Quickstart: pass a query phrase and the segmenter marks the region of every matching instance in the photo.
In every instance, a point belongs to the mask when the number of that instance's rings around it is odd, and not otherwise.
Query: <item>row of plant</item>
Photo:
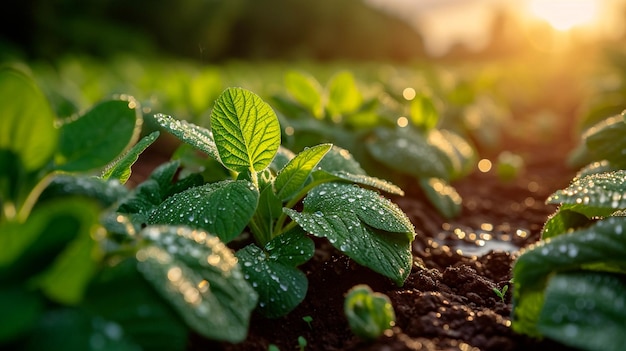
[[[182,149],[186,163],[177,158],[158,167],[132,191],[124,186],[139,155],[159,137],[159,130],[139,138],[144,120],[139,102],[126,95],[106,100],[71,118],[57,119],[35,82],[18,68],[3,68],[0,72],[0,92],[3,114],[0,143],[0,200],[3,208],[0,224],[0,307],[0,345],[26,349],[184,349],[190,329],[208,338],[236,342],[244,339],[253,309],[270,318],[287,314],[306,297],[307,276],[296,267],[311,259],[315,246],[310,236],[325,238],[348,257],[402,285],[412,268],[411,244],[416,232],[404,213],[393,203],[380,195],[380,191],[401,195],[403,190],[390,183],[367,175],[347,150],[328,144],[315,145],[295,154],[281,146],[281,131],[278,119],[271,107],[255,94],[242,88],[227,88],[217,99],[211,113],[211,130],[158,113],[153,122],[188,145]],[[359,335],[377,335],[392,324],[388,301],[381,303],[362,290],[346,300],[346,312]],[[359,332],[359,321],[373,315],[368,308],[386,317],[378,320],[379,329]],[[204,165],[201,173],[186,164]]]
[[[570,164],[578,166],[584,165],[568,187],[553,194],[546,202],[560,205],[557,211],[548,219],[542,231],[542,241],[525,249],[514,265],[513,326],[515,331],[537,337],[547,337],[577,348],[588,350],[621,350],[626,342],[624,334],[626,309],[626,179],[626,112],[602,119],[598,116],[614,111],[619,103],[624,107],[623,93],[617,101],[612,93],[608,99],[592,101],[581,123],[582,141],[570,157]]]
[[[105,67],[90,60],[66,59],[54,66],[36,65],[39,80],[58,115],[64,117],[76,114],[114,92],[137,96],[146,117],[162,111],[199,125],[209,124],[211,104],[226,84],[234,84],[262,91],[277,109],[283,128],[283,144],[294,151],[315,143],[328,142],[350,150],[366,171],[374,175],[390,177],[403,187],[417,182],[444,216],[453,218],[460,210],[461,197],[449,183],[466,175],[473,168],[477,157],[474,142],[490,148],[496,144],[504,113],[480,92],[494,87],[489,79],[477,79],[476,87],[468,85],[463,78],[453,79],[431,67],[424,67],[419,75],[405,69],[390,73],[380,68],[366,67],[357,70],[361,79],[358,83],[353,73],[348,71],[332,72],[332,68],[323,69],[301,65],[330,80],[324,89],[313,76],[302,71],[286,70],[270,65],[252,73],[248,66],[233,64],[218,68],[210,65],[201,69],[181,63],[168,65],[166,70],[158,63],[140,62],[128,57],[120,57]],[[400,160],[410,160],[410,167],[404,166]],[[151,128],[157,128],[148,117]]]

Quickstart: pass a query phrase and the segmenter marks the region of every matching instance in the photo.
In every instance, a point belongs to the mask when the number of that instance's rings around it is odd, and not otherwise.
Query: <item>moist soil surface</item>
[[[272,343],[282,350],[300,350],[298,337],[306,339],[306,350],[518,350],[572,350],[551,340],[537,340],[515,333],[511,327],[511,268],[521,249],[540,239],[540,231],[548,216],[556,210],[556,206],[545,204],[546,198],[556,190],[566,187],[576,172],[566,167],[565,160],[573,145],[571,138],[564,134],[554,143],[521,137],[506,136],[500,150],[508,150],[522,156],[526,162],[523,170],[514,180],[506,182],[498,178],[494,170],[484,173],[478,171],[452,184],[463,198],[462,212],[458,217],[448,220],[441,216],[429,203],[417,185],[404,185],[405,196],[391,198],[407,213],[418,234],[413,244],[414,264],[410,275],[401,288],[388,279],[356,263],[332,247],[326,240],[317,239],[315,256],[300,268],[308,277],[309,289],[305,300],[287,316],[271,320],[253,313],[247,340],[237,344],[209,341],[195,334],[190,337],[188,350],[267,350]],[[367,284],[375,291],[384,293],[391,299],[396,315],[396,325],[372,343],[352,335],[343,312],[344,295],[356,284]],[[495,294],[494,288],[501,290],[507,284],[509,289],[502,299]],[[494,160],[498,153],[483,150],[480,155]],[[312,318],[309,324],[302,318],[307,316]]]

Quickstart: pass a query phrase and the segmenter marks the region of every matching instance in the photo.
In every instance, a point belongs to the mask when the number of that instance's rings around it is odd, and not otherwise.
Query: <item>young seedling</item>
[[[508,284],[506,286],[505,284],[501,290],[496,287],[493,288],[493,292],[500,298],[503,303],[505,302],[505,298],[506,292],[507,292],[509,287]]]
[[[365,285],[356,285],[347,294],[344,304],[344,312],[348,320],[349,325],[354,334],[366,340],[373,340],[379,337],[386,330],[395,325],[395,313],[392,305],[388,297],[383,294],[373,292],[369,286]]]
[[[312,326],[311,323],[313,319],[311,316],[305,316],[301,319],[306,322],[310,329],[312,330]]]
[[[300,351],[304,351],[307,345],[308,345],[307,341],[303,336],[299,336],[297,340],[298,340],[298,344],[299,348]]]

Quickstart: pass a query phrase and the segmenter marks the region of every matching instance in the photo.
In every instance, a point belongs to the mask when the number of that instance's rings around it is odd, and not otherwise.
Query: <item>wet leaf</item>
[[[18,155],[25,169],[31,171],[41,168],[50,160],[57,146],[58,138],[58,131],[54,126],[55,117],[47,100],[32,78],[17,69],[2,67],[0,71],[0,106],[1,110],[0,127],[0,149],[7,149]]]
[[[332,144],[322,144],[304,150],[298,154],[278,173],[274,182],[274,186],[277,197],[284,201],[289,199],[295,195],[303,188],[312,172],[317,165],[324,156],[331,148]]]
[[[514,327],[516,331],[538,336],[536,326],[543,299],[543,292],[551,276],[556,273],[577,270],[605,271],[626,273],[626,240],[624,240],[626,221],[626,217],[610,217],[599,221],[588,227],[547,239],[536,244],[523,251],[513,267],[514,287]]]
[[[210,157],[214,159],[219,160],[217,148],[211,132],[207,129],[183,120],[178,120],[168,115],[160,114],[156,114],[154,117],[155,121],[163,128],[175,136],[180,140],[188,144],[205,153]]]
[[[626,315],[626,285],[622,277],[616,275],[599,273],[577,273],[563,273],[555,275],[550,281],[545,291],[545,301],[537,325],[538,330],[547,337],[567,345],[581,349],[615,351],[622,350],[626,340],[624,315]]]
[[[329,172],[322,170],[318,170],[312,173],[314,181],[319,182],[337,182],[337,181],[353,183],[373,188],[397,195],[404,195],[404,191],[399,187],[388,181],[362,174],[354,174],[341,171]]]
[[[376,137],[367,144],[368,150],[375,159],[394,170],[413,175],[420,178],[435,178],[448,179],[449,175],[445,165],[441,158],[440,154],[428,143],[422,135],[407,128],[392,130],[379,127],[376,131]]]
[[[227,88],[216,101],[211,116],[211,127],[220,158],[225,167],[237,172],[253,171],[260,172],[270,164],[280,145],[281,131],[277,116],[270,106],[254,93],[241,88]]]
[[[103,172],[102,177],[104,180],[111,178],[119,180],[123,185],[127,182],[131,175],[131,167],[138,159],[139,155],[157,139],[159,135],[159,131],[156,131],[147,136],[142,139],[129,150],[121,157],[112,164]]]
[[[366,175],[366,172],[361,167],[359,163],[349,151],[335,145],[326,154],[319,164],[319,168],[330,173],[339,172],[344,172],[356,175]]]
[[[290,95],[298,102],[304,106],[317,118],[322,118],[323,113],[322,89],[317,80],[311,76],[304,73],[293,71],[289,71],[285,76],[285,87]]]
[[[538,243],[529,250],[525,250],[515,263],[514,272],[516,285],[522,285],[526,283],[533,284],[540,282],[551,272],[579,268],[585,264],[608,262],[618,263],[626,267],[626,241],[624,237],[626,233],[626,217],[610,217],[599,221],[586,228],[560,235]]]
[[[547,239],[588,225],[592,222],[585,215],[565,208],[560,208],[557,212],[548,219],[544,225],[541,235],[541,239]]]
[[[411,270],[412,258],[410,245],[415,235],[414,228],[404,213],[394,204],[373,191],[346,184],[336,183],[327,183],[314,188],[304,200],[304,210],[300,212],[285,208],[284,211],[306,231],[318,237],[327,237],[332,245],[359,263],[394,280],[398,285],[402,285]]]
[[[595,161],[607,160],[619,168],[626,168],[626,163],[625,159],[626,151],[626,122],[623,115],[617,115],[606,119],[590,128],[583,136],[587,149]]]
[[[40,196],[39,201],[42,201],[65,196],[81,196],[97,200],[101,206],[108,207],[120,200],[129,193],[128,189],[121,185],[119,181],[115,180],[104,180],[100,178],[91,176],[62,174],[56,176]]]
[[[176,350],[184,350],[188,341],[189,329],[170,304],[169,300],[164,299],[139,272],[137,268],[137,262],[133,257],[116,264],[105,266],[94,279],[88,289],[82,306],[90,313],[119,324],[122,328],[124,335],[128,335],[131,339],[145,350],[165,351]]]
[[[556,204],[560,203],[570,205],[568,208],[577,212],[582,213],[590,217],[601,215],[607,215],[617,210],[626,208],[626,170],[620,170],[615,172],[594,174],[575,179],[566,189],[557,191],[547,199],[547,203],[551,203]]]
[[[106,101],[95,105],[88,111],[80,116],[66,120],[62,124],[60,130],[59,148],[55,157],[56,169],[73,172],[88,171],[106,166],[134,143],[138,139],[142,123],[142,118],[138,102],[129,97],[124,99]]]
[[[300,230],[294,230],[281,235],[268,242],[263,250],[252,243],[236,253],[247,281],[252,285],[259,295],[259,301],[258,310],[267,317],[273,318],[285,315],[291,311],[304,300],[308,287],[308,281],[306,275],[295,267],[311,259],[315,248],[313,241]]]
[[[140,347],[131,340],[118,323],[95,316],[78,309],[62,308],[47,311],[40,320],[33,332],[36,337],[29,338],[25,350],[31,351],[42,350],[93,351],[97,350],[110,351],[141,351]]]
[[[331,113],[335,115],[343,115],[355,112],[361,105],[363,100],[362,96],[356,84],[353,74],[348,71],[343,71],[334,75],[330,80],[328,84],[328,108]]]
[[[430,178],[426,179],[419,179],[419,183],[428,199],[437,209],[440,214],[449,219],[453,218],[459,215],[462,209],[462,200],[455,188],[442,179],[434,178]]]
[[[218,236],[223,242],[228,242],[241,233],[252,217],[257,207],[259,194],[255,187],[247,181],[234,181],[228,180],[220,182],[207,184],[189,189],[171,196],[156,208],[148,220],[148,224],[157,224],[184,225],[199,229],[203,229]]]
[[[451,131],[443,129],[431,129],[428,134],[427,139],[429,144],[433,145],[436,150],[442,154],[441,160],[445,163],[447,169],[451,180],[458,179],[470,173],[475,166],[477,158],[476,150],[461,136]]]
[[[246,338],[250,315],[257,302],[257,295],[245,280],[234,255],[217,237],[203,231],[192,230],[184,227],[162,226],[149,226],[140,233],[150,244],[137,251],[138,269],[162,296],[169,301],[188,326],[207,338],[235,342],[241,341]]]

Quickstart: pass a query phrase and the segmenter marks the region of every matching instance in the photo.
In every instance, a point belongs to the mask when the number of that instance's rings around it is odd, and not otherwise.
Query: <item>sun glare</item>
[[[530,10],[536,16],[546,21],[553,27],[558,30],[564,31],[569,30],[575,27],[590,24],[596,19],[600,0],[533,0],[530,3]]]

